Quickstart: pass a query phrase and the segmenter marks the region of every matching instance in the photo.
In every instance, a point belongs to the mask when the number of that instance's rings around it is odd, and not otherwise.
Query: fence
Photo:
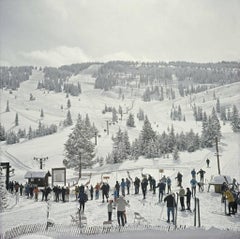
[[[180,226],[176,228],[174,225],[162,226],[141,225],[135,224],[130,224],[124,227],[114,226],[89,226],[81,228],[81,227],[69,225],[55,224],[48,227],[46,223],[44,224],[35,224],[21,225],[17,227],[12,228],[4,233],[0,234],[0,239],[12,239],[24,235],[36,234],[37,233],[43,235],[55,236],[60,235],[64,238],[64,236],[77,237],[81,235],[93,235],[120,232],[141,231],[152,230],[167,231],[182,230],[186,228],[186,226]]]

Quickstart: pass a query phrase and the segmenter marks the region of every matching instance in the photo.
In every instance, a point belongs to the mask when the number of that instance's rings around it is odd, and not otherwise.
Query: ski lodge
[[[36,170],[32,171],[27,171],[27,172],[24,177],[26,179],[28,179],[28,183],[30,183],[38,186],[39,187],[49,186],[48,185],[48,179],[51,175],[49,171],[45,172],[47,171],[41,170]]]

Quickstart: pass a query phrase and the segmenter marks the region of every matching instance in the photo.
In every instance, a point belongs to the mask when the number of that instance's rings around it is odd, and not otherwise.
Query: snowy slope
[[[126,128],[126,119],[129,114],[123,114],[123,120],[114,125],[110,125],[110,135],[105,134],[106,121],[111,119],[111,113],[102,114],[105,104],[118,108],[120,104],[125,111],[129,107],[135,115],[141,107],[148,116],[154,130],[161,132],[173,124],[176,132],[188,131],[192,128],[196,132],[201,132],[201,123],[196,123],[193,118],[191,104],[189,97],[179,98],[173,101],[166,100],[162,102],[154,101],[146,103],[137,98],[130,97],[123,100],[119,99],[117,93],[94,89],[94,80],[87,74],[74,76],[70,81],[80,81],[83,92],[79,97],[70,97],[72,117],[75,121],[79,113],[84,116],[88,113],[90,121],[94,123],[99,130],[98,144],[96,148],[96,155],[105,157],[112,149],[112,136],[119,128],[128,130],[130,141],[137,137],[142,127],[142,123],[135,118],[136,128]],[[41,72],[34,71],[30,80],[22,83],[20,88],[12,94],[5,90],[1,91],[1,108],[0,116],[1,122],[7,130],[13,129],[18,130],[14,126],[14,122],[16,111],[19,115],[19,128],[28,130],[29,126],[36,128],[40,120],[47,125],[54,123],[59,125],[66,118],[67,108],[67,99],[64,93],[56,94],[42,90],[36,90],[37,83],[43,76]],[[152,174],[157,181],[161,176],[158,169],[164,169],[164,174],[171,177],[173,181],[173,191],[178,191],[174,178],[179,170],[183,175],[183,186],[187,188],[191,177],[190,172],[194,167],[197,171],[202,167],[206,172],[206,183],[210,181],[211,177],[217,174],[217,163],[214,148],[200,150],[193,153],[180,152],[180,160],[174,162],[171,156],[167,158],[146,159],[142,158],[136,161],[127,161],[120,165],[107,165],[100,168],[91,169],[92,175],[90,184],[94,185],[101,180],[102,175],[110,176],[108,181],[112,189],[116,180],[127,177],[128,170],[132,178],[136,176],[141,177],[141,173]],[[44,168],[49,170],[53,167],[61,167],[64,156],[64,144],[73,127],[69,127],[64,129],[60,128],[56,134],[23,142],[13,145],[1,144],[1,161],[9,161],[15,170],[15,176],[11,179],[24,182],[23,176],[29,168],[37,169],[39,165],[32,158],[49,156]],[[46,222],[46,203],[20,198],[20,203],[12,207],[0,215],[2,231],[20,224],[36,222]],[[240,226],[240,219],[222,216],[212,213],[216,211],[220,213],[224,210],[220,195],[215,193],[212,187],[209,192],[197,193],[200,200],[202,225],[206,228],[231,228],[237,230]],[[223,137],[219,146],[220,154],[221,173],[235,177],[240,183],[240,162],[239,158],[240,152],[240,135],[232,133],[230,125],[221,125]],[[142,202],[142,195],[130,195],[126,197],[130,202],[130,206],[127,210],[128,222],[133,223],[134,211],[140,212],[150,225],[167,224],[162,220],[166,219],[166,207],[162,204],[157,204],[158,198],[149,191],[146,201]],[[240,105],[240,83],[235,83],[227,86],[218,88],[197,94],[194,101],[197,105],[201,105],[206,112],[210,113],[216,102],[213,98],[213,90],[217,96],[221,96],[221,103],[227,105]],[[65,204],[51,203],[50,215],[56,223],[70,224],[70,215],[75,213],[78,204],[72,195],[70,202]],[[89,225],[102,225],[103,221],[107,219],[107,205],[98,200],[87,201],[86,213]],[[170,112],[172,104],[181,105],[182,111],[186,116],[186,122],[170,121]],[[193,226],[193,215],[179,212],[178,225]],[[76,177],[76,173],[72,170],[67,170],[68,179]],[[211,160],[210,168],[206,168],[205,161],[207,157]],[[8,99],[10,107],[10,112],[4,112]],[[36,97],[36,101],[29,101],[30,92]],[[40,109],[44,109],[44,119],[40,118]],[[207,100],[203,104],[203,97]],[[61,105],[65,106],[62,112]]]

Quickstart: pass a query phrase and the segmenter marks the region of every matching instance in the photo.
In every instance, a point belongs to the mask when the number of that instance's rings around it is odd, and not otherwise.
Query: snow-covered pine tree
[[[240,119],[237,107],[235,106],[237,105],[233,105],[233,109],[231,119],[231,124],[233,132],[240,132]]]
[[[134,115],[131,113],[130,113],[127,120],[126,125],[129,127],[135,127]]]
[[[151,142],[156,140],[156,134],[153,130],[147,116],[145,116],[145,118],[142,129],[140,135],[139,139],[141,148],[141,153],[142,155],[146,155],[148,146],[150,142]]]
[[[139,120],[140,121],[144,120],[145,115],[144,117],[144,112],[140,107],[139,109],[139,113],[138,111],[137,117]]]
[[[177,147],[175,146],[173,150],[173,158],[174,160],[178,160],[179,158],[179,151]]]
[[[63,123],[63,124],[65,127],[70,126],[73,124],[73,123],[70,110],[68,110],[66,118]]]
[[[19,120],[18,113],[16,113],[15,120],[15,126],[18,126],[19,124]]]
[[[219,113],[220,113],[221,106],[220,108],[220,101],[218,97],[217,99],[216,108],[216,112]]]
[[[138,139],[136,139],[132,142],[131,149],[131,157],[134,159],[139,159],[137,158],[141,155],[140,150],[140,143]]]
[[[92,166],[94,162],[93,161],[94,155],[95,157],[94,150],[95,147],[91,140],[91,136],[90,136],[88,128],[85,123],[85,121],[81,119],[80,114],[77,121],[77,122],[65,145],[65,159],[63,160],[63,164],[68,168],[73,168],[80,171],[78,172],[80,172],[82,168],[87,168]]]
[[[113,107],[112,112],[112,122],[117,122],[118,120],[117,112],[115,107]]]
[[[6,134],[5,129],[1,124],[0,122],[0,141],[5,141],[6,139]]]
[[[19,139],[16,133],[12,131],[11,131],[7,133],[6,138],[6,143],[9,144],[14,144],[19,142]]]
[[[42,108],[41,110],[40,117],[43,118],[44,117],[44,113]]]
[[[67,107],[68,109],[71,108],[71,102],[69,98],[67,101]]]

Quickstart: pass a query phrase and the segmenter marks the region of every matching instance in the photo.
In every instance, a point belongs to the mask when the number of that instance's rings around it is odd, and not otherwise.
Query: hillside
[[[71,115],[75,123],[79,113],[83,116],[88,114],[91,122],[95,124],[99,132],[98,143],[95,150],[97,156],[105,156],[112,151],[112,137],[118,131],[119,127],[123,130],[127,130],[131,141],[137,138],[144,122],[135,119],[136,127],[130,128],[126,126],[126,120],[129,112],[136,115],[141,107],[150,120],[153,130],[161,133],[173,125],[176,132],[185,132],[191,129],[201,134],[202,126],[200,121],[196,122],[193,116],[192,106],[194,103],[203,107],[208,114],[216,104],[213,94],[220,98],[222,105],[230,106],[234,104],[240,107],[240,82],[214,88],[194,95],[194,97],[188,96],[182,97],[178,96],[173,100],[156,101],[144,102],[141,98],[126,94],[124,99],[120,98],[117,89],[106,91],[94,88],[95,79],[87,74],[80,74],[70,77],[69,82],[81,82],[82,92],[78,97],[70,96],[71,104]],[[30,80],[22,82],[20,88],[10,94],[8,90],[1,90],[1,123],[7,131],[32,128],[37,128],[40,121],[48,126],[53,123],[59,125],[57,133],[51,135],[29,140],[23,140],[19,143],[11,145],[1,142],[1,161],[9,161],[15,170],[15,175],[12,179],[21,182],[25,182],[24,175],[29,168],[35,169],[39,168],[39,164],[32,159],[36,157],[48,157],[44,167],[47,171],[54,167],[63,167],[62,162],[64,158],[64,145],[73,127],[62,128],[62,125],[67,113],[67,99],[65,93],[55,93],[36,89],[38,81],[42,79],[44,74],[40,71],[34,70]],[[217,174],[217,165],[215,153],[215,148],[206,148],[192,153],[181,152],[179,161],[173,161],[172,154],[167,158],[146,159],[142,157],[135,161],[127,161],[121,164],[100,166],[96,165],[89,171],[93,172],[90,184],[94,185],[101,180],[102,175],[108,175],[111,188],[116,180],[127,177],[128,170],[132,177],[141,176],[141,173],[150,174],[158,180],[162,176],[158,169],[163,169],[165,175],[170,176],[173,182],[173,192],[178,190],[174,179],[179,170],[184,174],[183,187],[189,186],[190,172],[193,168],[206,170],[206,184],[210,181],[212,176]],[[232,132],[229,122],[225,124],[221,123],[222,139],[219,145],[219,149],[221,156],[221,173],[236,178],[240,183],[240,163],[239,159],[240,151],[240,135]],[[213,192],[213,188],[208,192],[198,193],[201,203],[202,223],[205,227],[230,228],[237,229],[240,225],[239,219],[216,216],[213,211],[223,212],[223,206],[220,202],[220,195]],[[141,195],[128,197],[131,206],[128,211],[129,221],[133,221],[133,211],[140,211],[151,225],[165,224],[159,220],[166,218],[163,204],[157,205],[157,196],[149,194],[145,204],[141,199]],[[42,223],[46,219],[35,215],[28,215],[27,211],[39,210],[42,214],[46,210],[42,208],[43,202],[29,204],[22,198],[19,205],[1,215],[2,225],[5,230],[20,223],[28,223],[32,221]],[[86,211],[89,224],[101,225],[106,217],[106,205],[97,200],[97,204],[89,200]],[[52,203],[51,216],[57,223],[69,224],[69,215],[75,211],[77,204],[72,196],[71,203],[63,205],[60,211],[57,204]],[[109,136],[106,132],[106,121],[111,122],[112,113],[102,113],[105,105],[115,107],[122,106],[124,112],[122,121],[109,125]],[[181,105],[182,111],[186,117],[186,121],[171,121],[170,114],[172,105]],[[179,224],[191,226],[193,221],[193,217],[179,214]],[[77,173],[72,170],[67,170],[67,177],[70,184],[77,178]],[[15,127],[14,123],[16,112],[19,116],[19,126]],[[26,216],[23,220],[20,213],[12,220],[13,214],[20,211]],[[209,157],[211,168],[206,168],[205,162]],[[4,111],[9,100],[10,112]],[[33,102],[29,100],[30,93],[36,98]],[[44,112],[44,118],[40,117],[41,108]],[[83,178],[83,182],[90,178]],[[157,215],[153,216],[157,209]]]

